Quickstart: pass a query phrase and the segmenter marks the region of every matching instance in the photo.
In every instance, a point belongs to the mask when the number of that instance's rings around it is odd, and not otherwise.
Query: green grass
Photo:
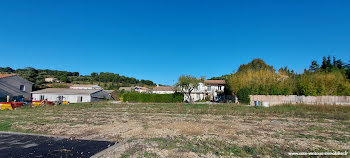
[[[135,146],[131,148],[129,148],[119,157],[123,158],[126,158],[131,156],[137,152],[142,150],[142,146]]]
[[[254,107],[242,106],[223,104],[216,105],[198,104],[155,104],[151,105],[136,105],[130,109],[135,112],[156,113],[163,113],[202,114],[225,115],[240,115],[247,116],[247,115],[263,117],[268,116],[277,116],[295,117],[306,118],[311,116],[316,118],[325,119],[346,120],[350,120],[350,107],[346,106],[335,106],[319,105],[315,106],[309,105],[287,105],[275,106],[267,108],[261,107]],[[142,111],[135,108],[140,108],[142,106]]]
[[[6,121],[1,121],[0,124],[0,131],[10,131],[11,130],[11,126],[12,126],[10,122]]]
[[[158,155],[156,153],[146,152],[143,154],[143,157],[147,158],[150,157],[155,158],[153,157],[158,157]]]
[[[8,120],[4,119],[5,120],[0,120],[0,131],[9,131],[14,132],[29,133],[36,133],[30,130],[25,130],[17,128],[14,128],[12,124],[14,123]]]
[[[330,139],[338,141],[345,143],[350,142],[350,137],[344,136],[332,136]]]
[[[179,141],[177,139],[165,138],[152,138],[147,141],[149,142],[157,142],[159,146],[159,148],[163,149],[172,150],[170,149],[174,149],[178,146],[176,145]]]

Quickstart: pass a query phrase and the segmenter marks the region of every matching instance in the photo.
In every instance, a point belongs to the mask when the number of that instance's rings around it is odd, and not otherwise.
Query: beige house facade
[[[206,80],[202,83],[199,83],[198,87],[194,89],[191,93],[192,102],[193,101],[200,101],[202,100],[213,101],[217,102],[225,99],[224,92],[225,87],[226,83],[225,80]],[[185,93],[184,96],[184,101],[190,102],[190,97],[189,95]]]

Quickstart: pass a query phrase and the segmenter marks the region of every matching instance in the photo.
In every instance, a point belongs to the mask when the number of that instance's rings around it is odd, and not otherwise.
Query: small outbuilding
[[[72,103],[91,102],[102,101],[109,98],[109,94],[105,91],[96,89],[92,90],[88,89],[77,89],[57,88],[49,88],[45,89],[32,92],[32,95],[33,101],[40,101],[44,100],[56,102],[54,101],[69,101],[67,102]]]
[[[114,90],[103,90],[108,93],[109,97],[108,99],[111,100],[115,100],[119,101],[120,99],[120,93]]]
[[[52,83],[56,83],[60,82],[57,78],[49,77],[50,78],[45,78],[45,82]]]

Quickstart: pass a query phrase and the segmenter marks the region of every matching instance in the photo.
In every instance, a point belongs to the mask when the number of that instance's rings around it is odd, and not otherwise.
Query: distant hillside
[[[9,67],[0,67],[0,73],[15,73],[24,78],[34,83],[34,89],[39,89],[49,87],[53,85],[45,82],[45,78],[51,77],[59,79],[59,83],[54,84],[54,86],[60,86],[60,84],[65,84],[69,83],[74,84],[97,84],[101,86],[106,89],[117,89],[124,86],[147,86],[151,87],[157,85],[153,81],[141,79],[141,80],[132,77],[128,77],[121,75],[112,73],[104,72],[99,72],[101,73],[94,72],[89,75],[82,75],[78,72],[61,71],[57,70],[41,69],[37,69],[29,67],[22,69],[13,69]]]

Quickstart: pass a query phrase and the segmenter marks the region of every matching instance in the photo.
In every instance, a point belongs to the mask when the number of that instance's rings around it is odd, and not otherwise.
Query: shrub
[[[239,102],[243,103],[248,104],[250,103],[250,99],[249,95],[251,94],[251,89],[249,88],[244,87],[246,88],[241,88],[241,89],[237,91],[237,95]]]
[[[52,84],[51,87],[54,88],[69,88],[69,85],[65,84]]]
[[[337,96],[346,95],[344,96],[349,95],[350,84],[345,77],[341,72],[319,72],[315,73],[310,73],[304,74],[298,79],[297,88],[297,94],[300,95],[312,96],[331,95],[339,95]]]
[[[183,95],[182,93],[166,94],[157,94],[139,93],[123,93],[121,99],[124,102],[128,101],[131,102],[135,102],[152,103],[176,103],[183,102]]]

